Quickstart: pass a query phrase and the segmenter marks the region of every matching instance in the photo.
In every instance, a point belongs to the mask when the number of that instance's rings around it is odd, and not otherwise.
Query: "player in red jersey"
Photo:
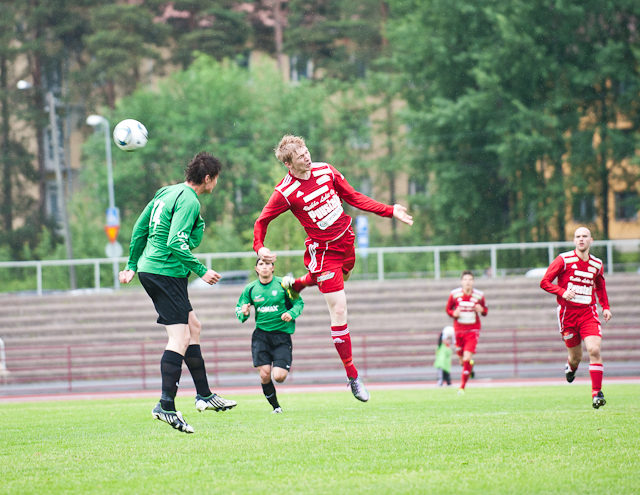
[[[269,223],[278,216],[288,210],[298,219],[308,235],[304,260],[308,273],[301,278],[285,277],[282,285],[290,290],[293,299],[304,287],[317,285],[325,297],[331,317],[331,334],[336,348],[344,365],[352,392],[357,399],[366,402],[370,397],[353,363],[351,342],[347,321],[347,302],[343,283],[349,278],[355,263],[354,233],[351,227],[351,217],[343,211],[342,200],[354,207],[386,217],[394,217],[407,224],[412,225],[412,217],[406,213],[406,208],[398,204],[391,206],[380,203],[356,191],[339,171],[327,163],[313,163],[303,138],[286,134],[281,140],[275,151],[276,156],[290,171],[278,185],[255,223],[254,232],[254,249],[260,258],[269,262],[275,262],[276,255],[263,245]]]
[[[568,359],[565,368],[565,375],[568,382],[573,382],[575,373],[582,358],[582,349],[581,342],[584,341],[590,360],[590,375],[592,383],[592,405],[596,410],[607,403],[601,390],[603,375],[603,365],[600,351],[601,347],[602,333],[596,305],[596,294],[602,308],[605,323],[612,317],[609,305],[603,273],[603,262],[589,253],[590,246],[593,240],[589,229],[581,227],[575,231],[574,240],[575,250],[562,253],[551,263],[540,284],[541,288],[557,296],[559,329],[568,349]],[[552,283],[557,277],[558,285]]]
[[[455,289],[451,292],[446,305],[446,312],[454,319],[455,341],[456,349],[462,368],[461,384],[458,393],[463,394],[468,379],[473,376],[473,355],[475,354],[481,326],[479,315],[486,316],[488,311],[483,293],[473,287],[474,283],[474,276],[472,272],[467,270],[462,272],[461,281],[461,287]]]

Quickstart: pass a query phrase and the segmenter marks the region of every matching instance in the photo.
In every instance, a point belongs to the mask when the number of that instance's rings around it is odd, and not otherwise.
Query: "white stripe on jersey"
[[[322,175],[316,182],[317,185],[321,185],[331,180],[331,177],[328,175]]]
[[[591,278],[594,278],[594,274],[589,272],[585,272],[580,270],[575,270],[574,273],[577,276],[593,279]]]
[[[307,203],[312,200],[321,195],[329,190],[328,186],[325,185],[313,192],[303,197],[303,200]]]
[[[594,267],[598,270],[601,268],[602,264],[601,262],[595,261],[592,259],[590,259],[589,262],[590,265]]]
[[[287,197],[298,188],[301,184],[297,179],[293,184],[286,189],[282,194],[286,197]]]

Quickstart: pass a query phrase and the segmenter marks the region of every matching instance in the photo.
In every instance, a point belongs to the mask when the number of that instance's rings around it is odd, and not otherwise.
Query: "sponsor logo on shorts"
[[[335,343],[344,343],[345,341],[345,340],[338,338],[334,338],[333,341]]]
[[[563,334],[563,338],[565,341],[570,339],[575,335],[572,333],[570,334]]]
[[[335,272],[324,272],[319,276],[317,278],[317,282],[321,282],[334,278],[335,274]]]

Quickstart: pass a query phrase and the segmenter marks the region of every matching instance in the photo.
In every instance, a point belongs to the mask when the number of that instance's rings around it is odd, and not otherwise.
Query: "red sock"
[[[592,396],[594,396],[601,391],[602,386],[603,372],[603,364],[590,364],[589,370],[592,383]]]
[[[312,278],[310,273],[307,274],[295,280],[291,288],[296,292],[301,292],[301,290],[308,286],[315,285]]]
[[[461,384],[460,389],[464,389],[469,378],[471,372],[472,366],[469,361],[464,361],[463,364],[463,369],[461,379]]]
[[[352,349],[351,340],[347,324],[331,327],[331,334],[336,348],[344,365],[346,373],[348,378],[358,378],[358,373],[356,368],[353,364]]]
[[[570,367],[572,372],[574,372],[578,369],[578,365],[577,365],[574,367],[569,360],[568,358],[567,361]]]

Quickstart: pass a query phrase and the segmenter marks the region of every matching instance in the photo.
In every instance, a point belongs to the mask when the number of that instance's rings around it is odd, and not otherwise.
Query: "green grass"
[[[0,493],[115,493],[168,494],[178,493],[275,494],[351,493],[402,494],[580,493],[627,494],[640,492],[640,387],[633,385],[606,386],[607,406],[597,411],[590,407],[590,389],[582,385],[569,387],[468,389],[466,396],[456,397],[455,390],[375,391],[369,404],[359,403],[348,393],[279,394],[285,414],[273,416],[263,396],[237,396],[238,408],[224,413],[196,413],[191,397],[181,396],[176,403],[197,432],[187,436],[150,417],[154,401],[149,399],[3,404],[0,432]]]

